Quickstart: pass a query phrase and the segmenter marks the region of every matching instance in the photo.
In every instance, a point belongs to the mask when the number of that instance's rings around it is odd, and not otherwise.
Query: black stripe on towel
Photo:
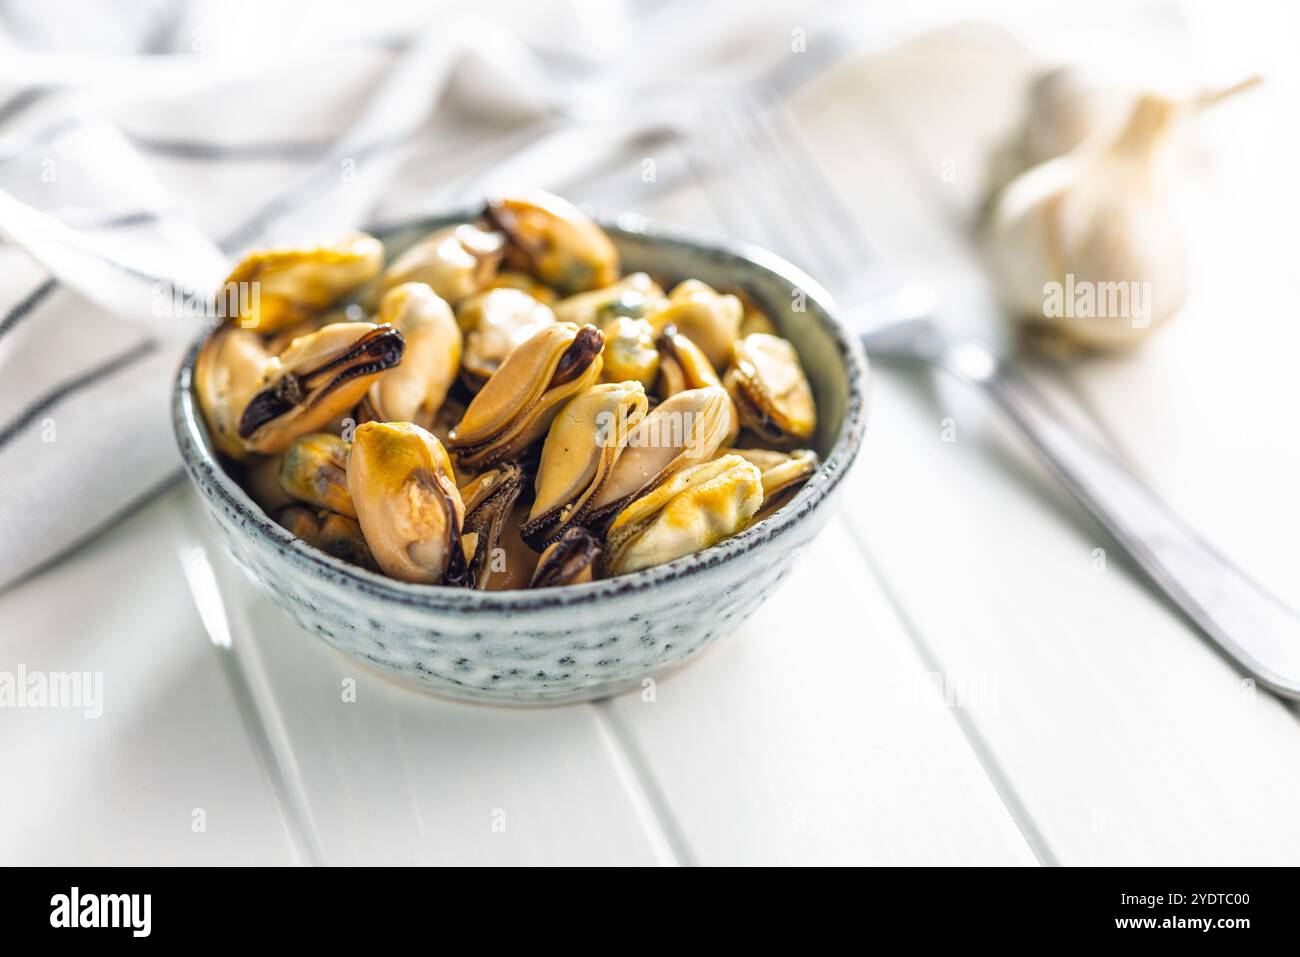
[[[50,278],[44,281],[23,299],[11,308],[0,321],[0,336],[5,335],[24,318],[33,313],[38,306],[58,287],[56,279]]]
[[[42,146],[46,145],[65,133],[86,124],[86,118],[73,116],[59,119],[37,131],[16,149],[0,155],[0,164],[29,156]]]
[[[155,352],[158,347],[156,341],[148,338],[105,362],[58,385],[33,402],[0,431],[0,450],[25,428],[66,398],[101,382],[126,369]]]
[[[127,133],[132,143],[145,152],[173,159],[203,162],[226,161],[263,161],[267,160],[308,161],[320,158],[333,144],[333,138],[284,141],[265,141],[240,144],[156,137]]]
[[[163,219],[163,215],[153,210],[141,209],[109,214],[98,213],[79,222],[71,221],[66,217],[60,221],[72,229],[80,231],[109,231],[156,223]]]
[[[23,90],[16,94],[0,105],[0,124],[5,123],[29,107],[57,91],[60,87],[45,85],[47,86],[34,86]]]
[[[155,501],[178,484],[184,477],[184,468],[177,468],[152,487],[92,527],[86,529],[82,536],[71,542],[54,554],[18,574],[14,579],[0,583],[0,597],[59,565],[123,522]]]

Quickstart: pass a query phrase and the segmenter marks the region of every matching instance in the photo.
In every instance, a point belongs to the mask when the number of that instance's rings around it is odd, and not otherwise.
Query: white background
[[[975,395],[924,375],[876,369],[870,435],[838,516],[763,610],[691,667],[660,682],[653,703],[634,696],[558,710],[510,711],[443,703],[392,686],[293,628],[215,552],[235,636],[234,657],[212,645],[187,590],[177,553],[205,541],[196,501],[187,487],[169,493],[52,569],[0,595],[0,666],[103,671],[106,711],[97,721],[58,711],[0,711],[0,863],[827,863],[1147,864],[1297,863],[1300,851],[1300,732],[1295,708],[1254,689],[1145,586],[1090,519],[1036,465]],[[1293,551],[1300,524],[1296,495],[1295,141],[1294,27],[1285,11],[1245,4],[1091,4],[992,6],[986,26],[952,26],[979,18],[969,5],[861,5],[847,17],[861,32],[865,53],[800,92],[788,109],[847,204],[906,272],[935,285],[947,324],[997,339],[1002,324],[965,225],[982,183],[982,156],[1011,118],[1033,59],[1064,54],[1160,73],[1180,68],[1214,79],[1242,70],[1268,72],[1266,87],[1202,121],[1190,146],[1182,196],[1195,258],[1193,296],[1183,314],[1139,355],[1039,370],[1042,381],[1083,426],[1101,432],[1172,503],[1293,606],[1300,603]],[[332,18],[279,13],[263,4],[219,3],[192,13],[221,56],[271,56],[279,43],[319,43]],[[638,202],[636,211],[726,234],[705,200],[688,188]],[[621,40],[616,6],[588,3],[577,19],[596,41]],[[404,15],[394,4],[368,3],[377,24]],[[896,39],[924,26],[942,31],[882,53]],[[357,702],[341,702],[341,682],[356,680]],[[1094,548],[1107,549],[1105,571],[1095,569]],[[958,441],[940,441],[951,417]]]

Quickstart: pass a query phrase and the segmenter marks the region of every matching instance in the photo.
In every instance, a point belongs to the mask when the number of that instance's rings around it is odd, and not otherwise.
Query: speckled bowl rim
[[[531,590],[484,591],[401,582],[337,559],[308,545],[272,520],[225,471],[215,459],[191,389],[194,362],[210,330],[205,329],[196,338],[178,368],[172,395],[173,426],[186,470],[200,492],[246,518],[245,532],[270,542],[289,559],[319,578],[368,597],[433,612],[522,612],[607,601],[642,592],[731,562],[752,550],[773,543],[823,504],[856,458],[864,436],[867,412],[867,360],[862,346],[837,318],[837,308],[825,289],[797,267],[765,249],[742,242],[705,239],[678,228],[666,228],[639,217],[634,228],[600,216],[601,225],[612,234],[681,247],[691,254],[709,257],[723,256],[768,273],[800,290],[821,309],[816,318],[833,342],[844,369],[848,392],[843,418],[832,449],[793,499],[768,518],[706,550],[655,567],[612,578],[558,588]],[[384,235],[458,220],[454,213],[384,228]]]

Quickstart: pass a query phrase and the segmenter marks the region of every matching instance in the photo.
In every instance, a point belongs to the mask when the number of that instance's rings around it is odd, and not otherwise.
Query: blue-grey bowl
[[[334,647],[424,691],[486,703],[533,704],[583,701],[618,693],[681,664],[747,619],[788,573],[795,558],[826,522],[836,490],[858,451],[865,427],[867,363],[859,342],[838,323],[828,295],[804,273],[770,253],[744,244],[708,244],[638,222],[632,226],[607,223],[627,272],[641,270],[672,280],[694,276],[716,287],[742,287],[766,306],[782,334],[796,346],[816,397],[819,421],[814,443],[822,464],[791,501],[769,518],[700,553],[628,575],[561,588],[492,592],[403,583],[341,561],[300,541],[266,515],[218,463],[192,391],[193,366],[203,339],[196,341],[179,369],[173,396],[173,424],[185,465],[229,553],[293,620]],[[412,224],[382,236],[391,256],[431,230],[464,217],[449,217]]]

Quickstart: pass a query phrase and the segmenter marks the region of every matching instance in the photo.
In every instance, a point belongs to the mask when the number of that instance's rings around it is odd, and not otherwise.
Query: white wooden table
[[[692,666],[659,682],[652,702],[633,694],[595,704],[544,710],[502,710],[442,702],[396,687],[295,629],[211,547],[231,616],[234,653],[214,647],[195,610],[177,556],[203,529],[195,494],[179,486],[56,567],[0,596],[2,660],[35,669],[103,671],[103,717],[56,711],[0,711],[0,863],[552,863],[1203,864],[1300,862],[1300,727],[1295,709],[1254,688],[1145,587],[1092,521],[1061,492],[974,395],[921,374],[876,369],[870,435],[837,517],[761,611]],[[1211,120],[1212,170],[1192,184],[1197,276],[1188,310],[1141,356],[1042,372],[1041,381],[1081,424],[1106,436],[1154,486],[1291,604],[1300,604],[1293,549],[1300,538],[1293,363],[1300,340],[1287,280],[1294,271],[1289,219],[1249,197],[1295,198],[1296,184],[1266,119],[1286,90],[1268,90]],[[1024,55],[1009,45],[998,69],[963,61],[969,36],[954,35],[846,66],[802,93],[791,110],[848,203],[907,271],[936,284],[946,322],[994,336],[998,313],[962,223],[980,184],[978,157],[1009,114]],[[687,191],[650,198],[638,211],[716,231],[708,205]],[[957,441],[943,442],[943,420],[954,420]]]

